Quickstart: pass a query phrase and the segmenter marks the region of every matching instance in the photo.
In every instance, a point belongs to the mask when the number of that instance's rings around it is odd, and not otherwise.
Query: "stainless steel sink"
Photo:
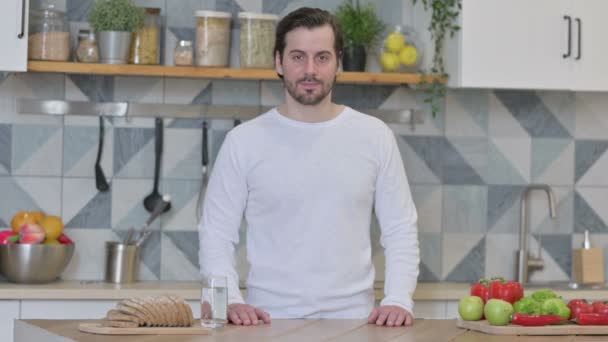
[[[533,282],[524,284],[524,289],[531,289],[550,288],[554,290],[608,290],[608,284],[604,283],[600,284],[579,284],[574,282],[560,281],[555,282]]]

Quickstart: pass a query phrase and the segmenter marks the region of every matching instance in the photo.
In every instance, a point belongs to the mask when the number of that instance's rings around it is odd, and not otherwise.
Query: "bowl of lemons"
[[[420,43],[412,29],[406,27],[396,26],[392,32],[386,37],[379,55],[379,63],[383,72],[418,72],[422,60],[421,47]]]

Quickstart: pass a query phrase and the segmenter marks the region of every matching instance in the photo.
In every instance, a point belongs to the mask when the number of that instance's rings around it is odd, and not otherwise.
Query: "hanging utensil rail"
[[[71,115],[91,116],[136,117],[186,118],[223,119],[246,121],[253,118],[273,108],[273,106],[243,106],[221,105],[181,104],[153,104],[118,102],[97,102],[53,100],[17,99],[17,113],[22,114]],[[402,110],[374,109],[355,108],[362,112],[376,117],[388,123],[416,124],[424,123],[425,113],[421,110],[408,109]]]

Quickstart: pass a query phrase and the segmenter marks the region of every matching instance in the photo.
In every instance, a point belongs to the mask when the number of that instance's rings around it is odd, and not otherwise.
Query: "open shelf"
[[[28,61],[28,72],[50,72],[72,74],[139,76],[173,77],[219,79],[252,80],[280,80],[273,69],[247,69],[225,68],[195,67],[149,65],[119,65],[64,62]],[[424,76],[420,74],[392,73],[342,72],[338,78],[338,83],[379,84],[414,84],[421,83],[425,77],[430,82],[436,76]]]

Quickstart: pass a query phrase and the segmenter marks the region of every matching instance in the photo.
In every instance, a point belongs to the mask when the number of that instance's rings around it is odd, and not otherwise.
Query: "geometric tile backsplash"
[[[475,281],[481,277],[501,274],[511,278],[514,274],[515,253],[518,248],[520,198],[526,184],[548,183],[555,191],[557,218],[550,219],[546,197],[543,193],[532,193],[529,202],[530,249],[535,255],[540,250],[545,261],[545,270],[534,273],[531,280],[569,280],[572,248],[580,246],[584,229],[589,230],[597,247],[608,248],[608,118],[608,96],[602,93],[587,93],[505,90],[449,90],[444,112],[435,118],[428,114],[423,125],[393,125],[419,215],[419,233],[421,256],[420,281]],[[80,116],[60,117],[16,114],[15,100],[21,98],[168,103],[275,105],[283,100],[282,84],[272,81],[236,81],[139,77],[88,76],[25,73],[4,75],[0,81],[0,227],[7,228],[13,214],[24,209],[40,209],[63,217],[68,232],[78,245],[75,255],[63,279],[103,279],[104,241],[122,238],[129,227],[141,225],[148,215],[141,202],[152,190],[154,155],[154,120],[107,118],[102,166],[111,188],[105,193],[96,191],[93,168],[97,150],[98,119]],[[172,208],[151,226],[154,231],[143,251],[140,279],[198,280],[198,241],[195,212],[200,182],[201,120],[166,119],[160,191],[172,195]],[[178,26],[180,16],[191,16],[194,9],[253,10],[283,14],[302,4],[332,9],[342,1],[310,1],[162,0],[153,2],[167,13],[166,45],[179,34],[189,34]],[[333,100],[359,108],[409,108],[421,106],[423,95],[405,87],[389,86],[337,85]],[[211,165],[227,131],[233,127],[233,121],[214,120],[210,124]],[[58,0],[59,8],[67,9],[71,23],[84,22],[91,1]],[[374,221],[372,232],[377,278],[383,280],[383,256],[378,241],[378,230]],[[244,243],[245,235],[243,230],[237,254],[243,279],[247,271]],[[380,13],[393,25],[401,20],[394,13]],[[393,8],[401,5],[401,1],[391,1]]]

